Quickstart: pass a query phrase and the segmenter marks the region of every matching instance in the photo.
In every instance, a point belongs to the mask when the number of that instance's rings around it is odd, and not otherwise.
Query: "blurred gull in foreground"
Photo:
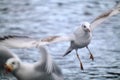
[[[55,63],[52,59],[50,55],[49,55],[44,47],[39,47],[41,54],[41,58],[43,58],[39,61],[35,63],[31,63],[33,64],[23,62],[13,53],[8,50],[8,49],[4,47],[0,47],[0,68],[2,69],[4,66],[5,68],[8,72],[10,72],[19,80],[63,80],[63,76],[61,71],[60,69]]]
[[[103,22],[110,17],[112,17],[112,16],[117,14],[120,13],[120,3],[118,3],[115,7],[107,11],[96,18],[90,23],[86,22],[83,22],[73,33],[63,36],[52,36],[42,39],[35,39],[23,36],[24,37],[18,36],[5,36],[0,38],[0,45],[2,45],[12,48],[25,48],[38,47],[42,45],[46,45],[59,42],[64,41],[70,41],[70,46],[65,53],[64,56],[68,54],[73,50],[75,49],[76,53],[77,56],[80,62],[80,66],[82,70],[83,68],[82,62],[78,54],[78,49],[80,48],[84,48],[85,46],[88,50],[90,54],[90,59],[94,60],[94,58],[89,48],[88,47],[88,46],[91,41],[92,37],[92,33],[95,28],[98,25]]]

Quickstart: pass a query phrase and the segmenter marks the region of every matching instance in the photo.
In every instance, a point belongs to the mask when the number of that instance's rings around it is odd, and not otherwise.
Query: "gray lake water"
[[[103,12],[111,8],[115,5],[115,1],[118,1],[116,0],[0,0],[0,35],[14,34],[23,35],[28,35],[35,38],[41,38],[46,37],[52,35],[61,35],[68,34],[74,31],[75,28],[80,25],[80,23],[84,21],[88,21],[90,22],[97,16]],[[94,61],[90,61],[88,51],[85,49],[80,49],[79,52],[81,58],[84,66],[84,71],[80,70],[79,63],[78,59],[76,58],[75,51],[74,51],[66,57],[62,57],[62,56],[69,45],[69,43],[65,42],[54,44],[48,46],[48,50],[58,65],[59,65],[63,72],[65,80],[120,80],[120,14],[117,15],[113,17],[112,17],[105,22],[98,26],[93,33],[93,38],[91,43],[89,46],[93,54],[94,54],[95,59]],[[20,57],[23,61],[29,62],[31,63],[39,60],[39,53],[34,49],[23,50],[19,49],[20,50],[14,50]],[[0,80],[17,80],[11,75],[12,76],[7,75],[3,76],[1,74]]]

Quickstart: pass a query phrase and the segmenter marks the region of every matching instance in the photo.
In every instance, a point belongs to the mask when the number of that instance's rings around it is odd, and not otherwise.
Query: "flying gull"
[[[49,44],[58,42],[63,41],[70,41],[70,46],[67,50],[63,56],[65,56],[71,52],[71,51],[75,49],[76,53],[77,56],[80,62],[81,69],[83,69],[82,61],[81,60],[78,54],[78,49],[86,47],[87,51],[88,50],[90,54],[90,59],[94,60],[94,58],[88,46],[90,44],[92,37],[92,33],[95,28],[96,27],[101,23],[103,22],[110,17],[112,17],[112,16],[117,14],[120,13],[120,3],[118,3],[115,7],[103,13],[97,17],[90,23],[89,22],[85,22],[81,23],[81,24],[72,34],[63,36],[51,36],[47,38],[41,40],[41,42],[39,42],[39,45],[44,44]]]
[[[78,49],[83,48],[85,48],[89,51],[90,55],[90,59],[94,60],[94,58],[88,46],[90,44],[92,37],[92,33],[95,28],[96,27],[101,23],[103,22],[110,17],[111,17],[119,13],[120,13],[120,3],[118,3],[115,7],[103,13],[97,17],[90,23],[89,22],[85,22],[81,23],[81,24],[72,34],[63,36],[51,36],[47,38],[41,40],[41,42],[41,43],[39,42],[39,45],[43,44],[42,42],[44,42],[44,44],[48,44],[54,43],[62,41],[70,41],[70,46],[67,50],[63,56],[65,56],[71,52],[71,51],[75,49],[76,53],[77,56],[80,62],[80,66],[82,70],[83,68],[82,62],[78,54]]]

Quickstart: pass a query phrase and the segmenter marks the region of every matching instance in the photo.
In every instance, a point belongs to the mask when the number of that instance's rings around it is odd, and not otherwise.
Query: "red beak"
[[[6,73],[11,72],[12,72],[13,69],[12,66],[9,66],[5,64],[4,66],[6,70]]]

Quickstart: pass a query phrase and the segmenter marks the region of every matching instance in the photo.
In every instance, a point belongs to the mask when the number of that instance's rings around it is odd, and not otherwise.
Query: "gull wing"
[[[120,13],[120,3],[118,3],[114,8],[103,13],[97,17],[92,21],[90,26],[92,31],[93,31],[95,27],[110,17],[115,15],[119,13]]]
[[[4,66],[6,62],[9,58],[15,58],[19,59],[15,54],[5,47],[4,46],[0,46],[0,71],[4,70]]]
[[[40,40],[39,40],[37,44],[40,46],[42,45],[46,45],[59,42],[70,41],[74,40],[74,35],[72,33],[71,35],[61,36],[50,36],[46,38],[44,38]]]
[[[19,36],[13,35],[10,35],[6,36],[0,37],[0,45],[5,46],[11,48],[28,48],[35,47],[36,46],[35,42],[36,44],[36,40],[26,36]]]
[[[53,64],[52,66],[53,63],[51,62],[53,62],[51,57],[48,53],[46,49],[44,47],[40,46],[39,49],[40,55],[41,53],[41,57],[40,61],[37,62],[35,68],[38,72],[39,70],[42,71],[50,73],[52,72]]]
[[[70,41],[74,39],[74,35],[60,36],[51,36],[41,39],[36,39],[25,36],[17,36],[11,35],[13,36],[9,35],[8,36],[0,37],[0,45],[5,46],[11,48],[31,48],[40,46],[45,45],[46,45],[59,42],[66,41]]]
[[[48,74],[52,74],[52,75],[48,77],[51,77],[56,78],[53,80],[63,80],[63,76],[61,70],[56,63],[55,63],[50,55],[45,48],[46,47],[39,46],[39,48],[41,56],[41,60],[39,62],[35,63],[35,70],[38,71],[43,72],[47,75]]]

